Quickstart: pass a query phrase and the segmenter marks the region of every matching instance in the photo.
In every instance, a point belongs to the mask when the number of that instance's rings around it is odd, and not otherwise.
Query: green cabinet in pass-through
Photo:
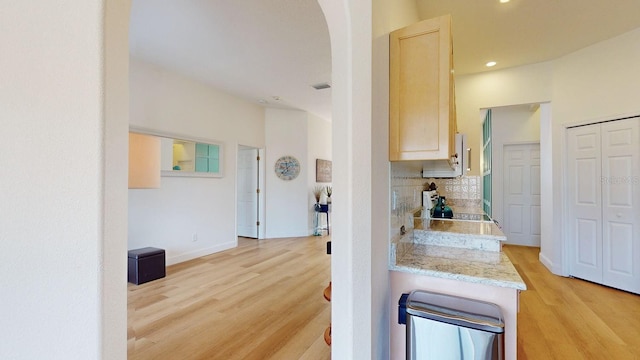
[[[210,172],[215,173],[219,172],[219,164],[220,160],[219,155],[219,145],[196,143],[195,152],[195,172]]]

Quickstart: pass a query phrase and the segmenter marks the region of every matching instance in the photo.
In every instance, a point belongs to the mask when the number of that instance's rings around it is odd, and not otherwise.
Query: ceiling
[[[331,59],[329,35],[325,19],[317,0],[132,0],[130,35],[130,51],[132,56],[176,71],[253,102],[274,107],[289,107],[301,109],[327,119],[331,119],[331,89],[315,90],[312,85],[331,82]]]
[[[640,27],[640,0],[515,0],[502,4],[497,0],[416,0],[420,18],[425,19],[446,14],[452,14],[452,27],[454,43],[454,58],[456,74],[460,75],[541,62],[555,59],[590,45],[616,36],[636,28]],[[484,65],[491,60],[496,61],[497,65],[490,69]]]
[[[130,30],[130,49],[132,56],[175,71],[264,106],[294,108],[304,110],[326,119],[331,119],[331,89],[315,90],[312,85],[330,82],[331,64],[329,34],[323,14],[316,0],[133,0]],[[592,44],[640,27],[640,0],[513,0],[503,5],[497,0],[415,0],[419,17],[425,19],[445,14],[452,14],[456,74],[460,75],[500,69],[551,60]],[[483,65],[492,59],[499,64],[490,69]]]

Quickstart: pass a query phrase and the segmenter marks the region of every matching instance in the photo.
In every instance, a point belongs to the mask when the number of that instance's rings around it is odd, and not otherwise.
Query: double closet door
[[[570,245],[570,274],[575,277],[640,294],[640,117],[577,127],[568,129],[568,176],[566,189],[569,193],[567,211],[567,226]]]

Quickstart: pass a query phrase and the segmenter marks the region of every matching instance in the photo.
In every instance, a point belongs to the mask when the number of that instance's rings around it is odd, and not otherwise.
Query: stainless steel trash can
[[[407,323],[406,330],[406,360],[465,360],[504,359],[504,321],[500,310],[497,305],[476,300],[424,291],[416,290],[409,294],[406,304]]]

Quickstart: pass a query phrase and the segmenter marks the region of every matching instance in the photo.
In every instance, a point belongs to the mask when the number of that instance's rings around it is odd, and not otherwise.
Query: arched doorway
[[[352,201],[356,199],[368,199],[371,193],[366,180],[371,176],[370,161],[371,91],[371,32],[361,30],[371,28],[371,1],[361,0],[352,1],[318,0],[325,15],[330,33],[332,54],[333,116],[333,152],[342,156],[334,164],[334,188],[348,195],[345,202],[334,205],[335,218],[333,231],[334,247],[332,258],[332,274],[334,294],[332,299],[333,353],[342,358],[371,358],[372,351],[371,270],[371,212],[370,201]],[[121,163],[108,163],[105,169],[105,187],[118,194],[106,209],[105,218],[120,219],[113,224],[106,221],[104,262],[116,269],[106,274],[100,287],[104,290],[102,310],[102,352],[105,358],[120,358],[125,349],[121,334],[126,325],[126,313],[123,308],[127,291],[119,284],[123,278],[124,266],[120,258],[126,247],[126,221],[123,225],[121,213],[126,207],[126,196],[114,188],[126,177],[126,170]],[[122,122],[128,108],[128,94],[127,75],[128,47],[126,25],[129,20],[130,1],[122,3],[105,2],[105,86],[106,96],[105,115],[106,119],[105,138],[107,144],[122,144],[127,135],[127,124]],[[123,154],[113,149],[113,156],[123,160]]]

